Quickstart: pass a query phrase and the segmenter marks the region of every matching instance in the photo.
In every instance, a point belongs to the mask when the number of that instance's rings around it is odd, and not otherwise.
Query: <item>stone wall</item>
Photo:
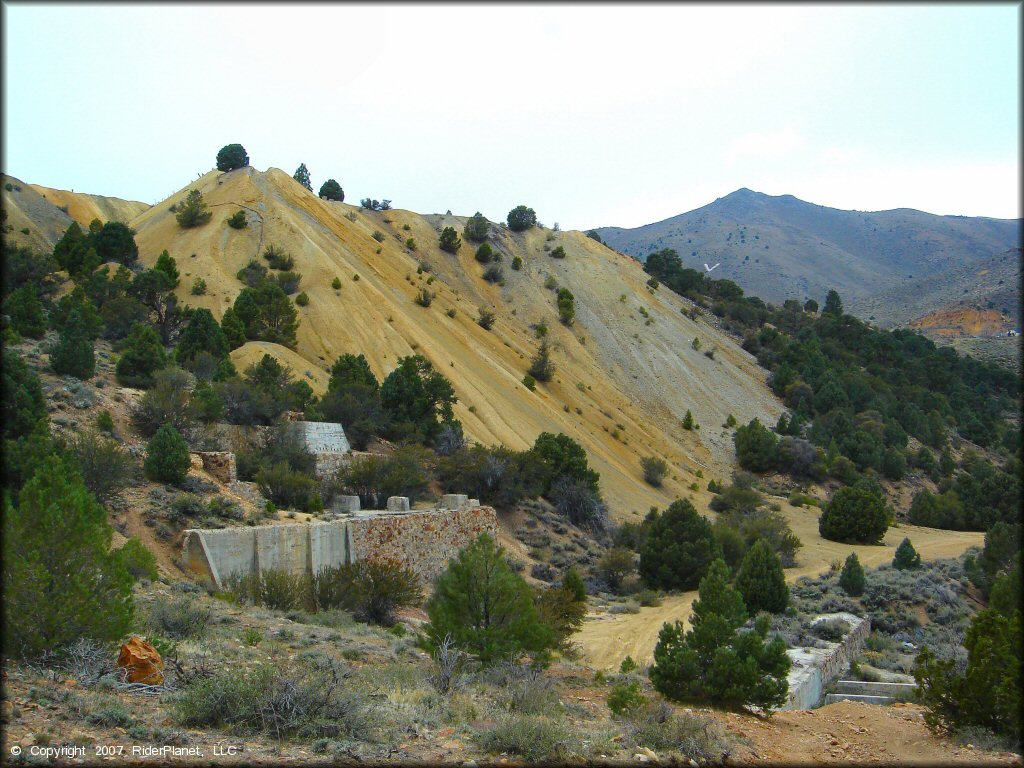
[[[237,471],[235,454],[230,452],[194,452],[200,460],[203,470],[223,484],[234,483],[237,479]]]
[[[852,629],[837,643],[829,643],[823,648],[798,648],[786,650],[792,663],[788,679],[789,689],[786,702],[778,709],[783,710],[809,709],[816,706],[821,699],[825,687],[847,669],[851,661],[859,655],[870,632],[870,620],[843,612],[818,616],[812,621],[812,625],[827,620],[842,620],[848,623]]]
[[[375,511],[358,513],[337,521],[216,529],[191,529],[185,531],[182,553],[182,567],[199,576],[213,588],[223,588],[225,577],[235,572],[246,574],[259,570],[286,570],[293,573],[316,572],[325,567],[368,558],[383,558],[396,560],[414,569],[425,582],[430,582],[447,567],[447,560],[483,532],[497,536],[497,519],[493,507],[478,507],[464,510],[427,510],[397,513]]]

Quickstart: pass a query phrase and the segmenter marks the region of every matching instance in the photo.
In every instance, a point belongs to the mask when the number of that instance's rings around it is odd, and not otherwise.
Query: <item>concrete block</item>
[[[335,496],[331,502],[330,511],[334,513],[348,513],[360,511],[360,497],[356,495]]]
[[[316,454],[339,453],[346,453],[350,451],[350,446],[341,424],[322,422],[299,421],[298,425],[302,432],[307,449],[311,453]]]
[[[441,499],[440,508],[450,510],[459,510],[466,509],[468,505],[468,497],[463,494],[444,494]]]
[[[393,496],[388,498],[386,510],[390,511],[410,511],[410,506],[409,497]]]
[[[472,508],[476,508],[480,506],[480,502],[479,499],[470,498],[468,501],[468,507],[472,509]]]
[[[836,684],[836,694],[845,694],[889,697],[901,701],[912,701],[917,689],[916,683],[876,682],[853,680],[839,680]]]

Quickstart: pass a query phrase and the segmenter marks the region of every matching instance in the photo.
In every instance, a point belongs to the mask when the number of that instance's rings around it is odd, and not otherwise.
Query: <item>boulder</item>
[[[164,662],[155,647],[148,642],[137,636],[131,636],[127,643],[122,644],[118,658],[117,667],[127,669],[127,682],[139,682],[151,685],[161,685],[164,680],[163,674]]]

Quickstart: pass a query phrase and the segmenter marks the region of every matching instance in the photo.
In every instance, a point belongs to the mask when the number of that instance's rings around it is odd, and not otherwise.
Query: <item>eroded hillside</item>
[[[295,352],[267,344],[248,344],[232,356],[245,364],[269,350],[321,392],[331,363],[343,352],[364,353],[378,378],[388,374],[402,355],[423,354],[454,383],[459,402],[455,409],[470,438],[524,449],[543,431],[562,431],[581,442],[601,475],[604,494],[616,516],[638,514],[681,495],[699,468],[708,476],[725,478],[735,465],[730,432],[721,426],[730,412],[742,423],[756,416],[773,424],[783,408],[764,386],[764,373],[749,354],[711,325],[684,315],[684,301],[666,290],[650,290],[640,265],[577,233],[535,228],[520,234],[492,226],[492,242],[501,253],[504,285],[487,283],[467,241],[454,257],[437,247],[438,233],[447,225],[462,231],[465,217],[418,214],[402,210],[375,212],[319,199],[280,170],[242,169],[225,174],[211,171],[174,196],[132,219],[142,262],[151,266],[164,248],[177,260],[182,276],[179,297],[186,304],[207,307],[219,318],[243,286],[234,274],[271,243],[291,253],[311,303],[298,309],[301,322]],[[557,368],[555,379],[531,392],[521,382],[538,343],[533,325],[546,324]],[[182,230],[170,207],[194,188],[201,191],[214,216],[208,225]],[[673,467],[663,489],[654,489],[641,481],[640,458],[662,455]],[[550,277],[575,295],[576,321],[571,328],[559,323]],[[480,306],[493,307],[497,318],[491,332],[476,323]],[[224,221],[241,208],[247,211],[249,226],[231,230]],[[414,295],[424,287],[435,295],[429,308],[414,303]],[[689,408],[701,430],[685,431],[680,422]],[[189,295],[196,276],[208,283],[205,296]],[[553,259],[547,249],[563,246],[567,258]],[[522,258],[521,270],[511,269],[515,256]],[[691,348],[694,337],[701,339],[701,351]]]
[[[150,207],[147,203],[91,194],[51,188],[40,185],[32,184],[32,188],[48,201],[61,208],[84,228],[88,228],[91,221],[98,219],[103,222],[113,221],[127,223]]]

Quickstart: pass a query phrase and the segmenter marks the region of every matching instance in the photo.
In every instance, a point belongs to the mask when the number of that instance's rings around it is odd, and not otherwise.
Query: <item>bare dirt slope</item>
[[[177,259],[182,275],[180,298],[186,304],[208,307],[219,318],[243,287],[234,274],[269,243],[291,252],[311,304],[298,309],[301,321],[295,354],[270,345],[248,346],[233,355],[249,363],[268,351],[322,392],[330,365],[342,352],[364,353],[378,378],[388,374],[402,355],[423,354],[453,382],[459,399],[456,412],[470,438],[524,449],[543,431],[563,431],[581,442],[601,475],[603,491],[615,515],[639,514],[680,496],[698,468],[709,476],[726,477],[734,465],[731,437],[720,426],[731,411],[741,423],[756,416],[773,424],[783,408],[764,386],[765,372],[732,340],[709,325],[682,315],[683,301],[665,290],[649,292],[641,266],[579,233],[534,229],[518,234],[494,227],[494,242],[503,255],[504,286],[486,283],[469,242],[454,256],[436,248],[440,228],[453,225],[461,234],[464,217],[423,216],[404,210],[373,212],[319,199],[282,171],[245,168],[228,173],[210,172],[176,195],[132,218],[142,262],[151,265],[165,247]],[[538,344],[531,324],[547,324],[557,367],[555,379],[531,392],[520,383]],[[169,207],[193,188],[200,189],[214,216],[208,224],[191,230],[180,229]],[[553,290],[543,287],[549,275],[576,295],[577,319],[571,329],[559,324]],[[662,455],[672,466],[672,476],[659,491],[642,482],[639,461],[646,455]],[[494,307],[498,319],[490,333],[476,323],[479,306]],[[224,220],[241,208],[247,211],[249,226],[242,230],[230,229]],[[703,429],[688,433],[679,424],[688,408]],[[430,308],[419,307],[412,299],[424,287],[435,295]],[[189,288],[197,275],[209,286],[205,296],[191,297]],[[561,244],[568,257],[555,260],[545,251]],[[523,259],[521,271],[510,268],[514,255]],[[690,348],[694,336],[702,340],[702,352]],[[416,274],[421,261],[431,270]],[[714,347],[714,360],[702,353]],[[404,244],[413,237],[415,252]],[[342,288],[330,287],[337,276]]]
[[[818,509],[811,507],[799,509],[783,503],[782,510],[793,531],[805,545],[798,551],[796,567],[785,570],[787,581],[791,582],[803,576],[814,576],[828,569],[833,560],[844,560],[853,550],[865,568],[875,567],[893,559],[896,548],[904,537],[910,537],[924,560],[958,556],[971,546],[984,546],[984,534],[979,532],[944,531],[902,523],[898,528],[890,528],[884,539],[884,546],[848,545],[822,539],[818,533]],[[693,591],[666,596],[661,606],[640,609],[637,614],[591,614],[574,640],[582,647],[586,660],[596,668],[617,668],[627,654],[640,663],[650,663],[662,623],[679,620],[687,624],[697,592]]]
[[[126,223],[150,207],[147,203],[85,193],[50,188],[33,184],[32,188],[47,200],[59,207],[66,208],[67,214],[86,229],[95,218],[104,223],[111,221]]]
[[[0,186],[2,197],[2,205],[7,217],[4,224],[11,229],[3,235],[12,243],[45,252],[50,252],[72,222],[72,218],[52,202],[44,198],[31,186],[14,177],[3,174]]]

